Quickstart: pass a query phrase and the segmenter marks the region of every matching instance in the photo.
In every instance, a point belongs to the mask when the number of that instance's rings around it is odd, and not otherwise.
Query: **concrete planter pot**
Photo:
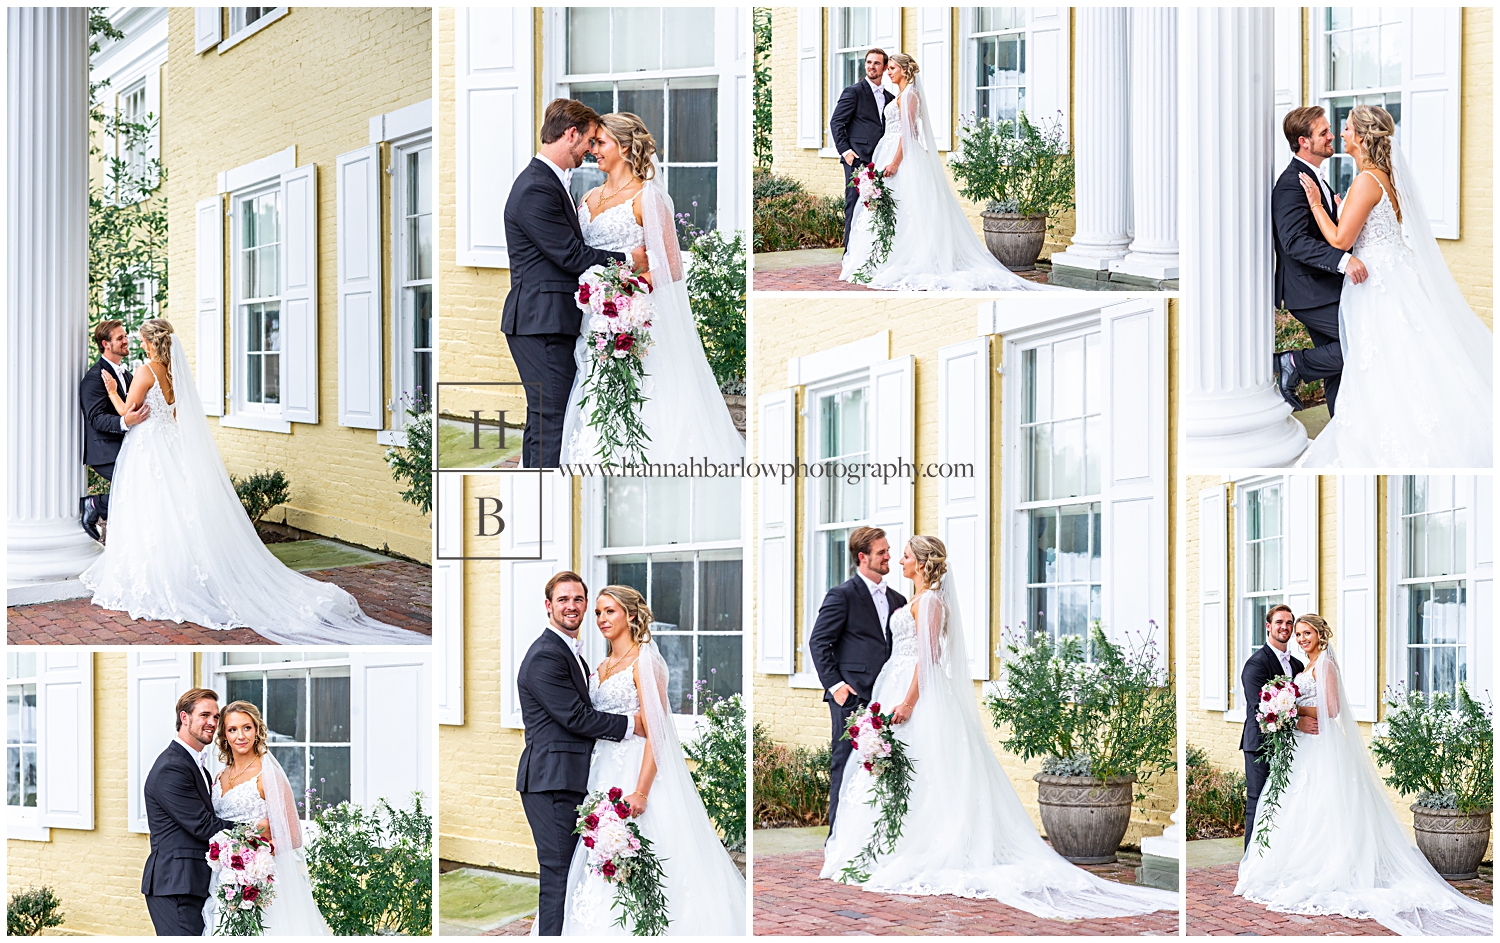
[[[1038,800],[1044,829],[1054,851],[1075,864],[1098,864],[1115,862],[1117,851],[1129,825],[1135,777],[1104,781],[1090,777],[1073,777],[1038,773],[1033,778],[1039,785]]]
[[[746,433],[746,424],[747,402],[746,396],[742,394],[735,394],[721,393],[730,414],[733,423],[743,438]]]
[[[1046,214],[1024,215],[1012,213],[985,211],[981,212],[986,246],[994,257],[1012,271],[1025,271],[1034,269],[1046,237]]]
[[[1413,814],[1416,843],[1433,867],[1444,879],[1457,880],[1474,878],[1488,845],[1491,828],[1491,809],[1471,813],[1450,809],[1429,808],[1413,804],[1410,808]]]

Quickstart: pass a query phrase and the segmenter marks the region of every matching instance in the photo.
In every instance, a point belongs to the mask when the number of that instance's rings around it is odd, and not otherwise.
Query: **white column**
[[[87,355],[87,150],[88,32],[86,8],[29,8],[8,9],[7,337],[8,457],[7,600],[12,604],[82,595],[76,577],[101,551],[79,526],[79,500],[84,488],[78,384]]]
[[[1131,240],[1129,46],[1129,9],[1124,7],[1079,7],[1076,11],[1076,77],[1073,136],[1075,163],[1075,232],[1068,250],[1051,256],[1053,267],[1062,266],[1100,272],[1108,271],[1109,262],[1124,257]]]
[[[1235,128],[1220,146],[1186,146],[1184,156],[1184,215],[1180,369],[1187,469],[1281,466],[1292,462],[1306,447],[1306,433],[1273,385],[1270,366],[1274,339],[1270,190],[1273,180],[1274,103],[1273,8],[1182,7],[1180,14],[1181,114],[1190,122],[1223,119]]]
[[[1177,104],[1177,9],[1173,7],[1139,7],[1130,9],[1130,90],[1132,201],[1134,236],[1126,258],[1110,263],[1111,272],[1159,280],[1179,277],[1177,228],[1179,128]]]

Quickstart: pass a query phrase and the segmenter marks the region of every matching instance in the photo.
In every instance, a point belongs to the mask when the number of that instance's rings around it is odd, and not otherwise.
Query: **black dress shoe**
[[[101,541],[101,535],[96,527],[100,519],[100,515],[95,507],[92,497],[81,498],[81,525],[86,534],[95,541]]]
[[[1278,390],[1286,402],[1291,406],[1294,411],[1300,411],[1304,409],[1304,405],[1296,393],[1296,389],[1301,381],[1294,364],[1291,352],[1273,353],[1273,372]]]

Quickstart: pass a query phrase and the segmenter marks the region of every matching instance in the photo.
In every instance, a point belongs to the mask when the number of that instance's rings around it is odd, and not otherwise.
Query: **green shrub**
[[[371,811],[349,802],[332,807],[315,807],[315,835],[307,847],[307,862],[315,900],[333,935],[430,935],[432,927],[432,820],[422,809],[422,795],[416,792],[411,811],[397,810],[382,798]]]
[[[392,472],[392,477],[399,484],[404,483],[408,486],[401,494],[403,501],[418,508],[421,514],[428,515],[432,505],[433,453],[433,419],[430,402],[420,394],[401,397],[405,407],[405,446],[390,447],[384,456]]]
[[[684,747],[684,752],[695,764],[692,777],[710,818],[723,837],[724,844],[732,851],[744,851],[746,830],[745,710],[739,694],[712,700],[705,712],[708,723],[697,739]],[[702,696],[706,699],[712,697],[704,692]]]
[[[1403,684],[1388,690],[1385,723],[1370,745],[1373,756],[1392,771],[1384,781],[1405,796],[1416,796],[1417,805],[1471,812],[1490,810],[1493,800],[1493,745],[1491,708],[1470,696],[1465,684],[1459,683],[1456,698],[1445,693],[1406,692]]]
[[[50,887],[45,886],[38,888],[32,888],[12,894],[9,900],[7,915],[7,936],[28,936],[37,935],[44,929],[60,926],[63,922],[64,914],[61,910],[61,902]]]
[[[1305,349],[1313,346],[1307,327],[1299,321],[1287,309],[1279,309],[1275,314],[1275,351],[1280,352]],[[1317,380],[1298,384],[1297,395],[1306,406],[1312,406],[1326,401],[1323,380]]]
[[[230,480],[246,512],[253,524],[258,525],[266,513],[290,500],[291,495],[289,479],[281,469],[269,469],[261,472],[255,472],[244,478],[231,475]]]
[[[753,252],[769,252],[805,248],[826,248],[842,246],[844,219],[844,200],[840,197],[815,195],[806,192],[800,183],[794,180],[765,173],[756,173],[754,184]]]
[[[1242,772],[1222,770],[1212,765],[1204,749],[1188,746],[1186,755],[1187,835],[1188,840],[1225,838],[1243,835],[1246,800],[1246,781]]]
[[[753,12],[753,23],[755,42],[753,73],[753,123],[752,146],[756,167],[770,169],[773,161],[773,139],[772,78],[770,64],[772,44],[772,13],[770,8],[755,8]]]
[[[758,723],[754,728],[754,815],[757,828],[817,826],[827,822],[829,801],[831,748],[823,744],[817,748],[791,747],[775,742]]]
[[[728,393],[743,393],[746,367],[746,266],[744,236],[738,232],[729,237],[717,230],[701,234],[693,241],[691,251],[692,261],[687,274],[687,287],[692,311],[707,359],[721,391]]]
[[[771,173],[755,172],[753,179],[753,199],[758,200],[794,193],[803,193],[805,189],[799,180],[789,177],[776,175]]]
[[[984,205],[988,211],[1053,216],[1074,206],[1074,167],[1062,120],[1045,122],[1039,127],[1023,112],[1018,122],[965,119],[959,131],[960,146],[948,162],[955,178],[961,183],[960,192],[966,199]]]

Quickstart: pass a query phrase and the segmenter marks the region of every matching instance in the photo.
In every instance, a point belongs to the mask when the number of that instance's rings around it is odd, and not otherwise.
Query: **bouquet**
[[[588,850],[587,868],[615,886],[614,907],[622,910],[614,925],[643,936],[665,935],[669,923],[666,900],[662,890],[663,870],[647,839],[641,835],[637,824],[630,820],[631,810],[622,800],[623,792],[616,786],[606,791],[598,790],[588,795],[578,809],[579,816],[575,830]]]
[[[1264,684],[1260,690],[1256,713],[1259,728],[1264,736],[1258,754],[1269,763],[1270,772],[1259,803],[1257,819],[1264,824],[1257,830],[1256,845],[1262,852],[1269,847],[1269,834],[1281,795],[1289,783],[1289,772],[1295,745],[1295,733],[1298,717],[1296,699],[1300,693],[1294,681],[1285,675],[1279,675]]]
[[[589,356],[589,372],[584,385],[582,407],[590,410],[588,424],[599,434],[599,461],[610,464],[622,457],[645,463],[645,444],[650,439],[639,414],[647,398],[643,395],[643,361],[652,344],[650,331],[653,309],[648,282],[621,261],[590,268],[581,275],[575,301],[586,316],[586,344]]]
[[[895,737],[893,715],[880,713],[880,704],[876,701],[849,718],[843,738],[848,739],[864,770],[872,775],[874,782],[870,803],[880,808],[871,836],[861,852],[842,869],[839,879],[845,883],[862,884],[870,879],[869,868],[880,854],[891,853],[901,836],[904,819],[907,812],[914,769],[903,742]]]
[[[264,934],[263,913],[274,899],[275,865],[270,842],[258,835],[251,824],[244,824],[218,832],[210,841],[207,856],[210,867],[219,877],[215,893],[219,920],[214,934],[224,936],[250,936]]]
[[[857,189],[860,201],[871,215],[871,221],[875,239],[875,246],[863,265],[851,277],[853,281],[867,284],[871,279],[875,270],[886,262],[892,247],[896,223],[896,199],[885,184],[885,174],[867,163],[852,175],[848,186]]]

